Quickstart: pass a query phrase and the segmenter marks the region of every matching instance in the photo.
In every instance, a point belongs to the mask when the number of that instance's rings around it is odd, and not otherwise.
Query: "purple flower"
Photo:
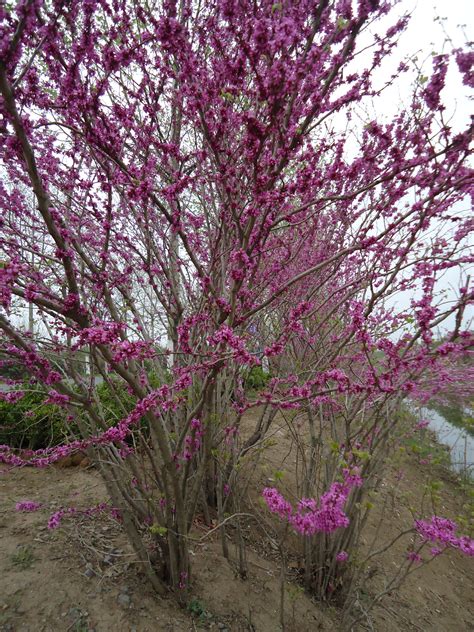
[[[48,529],[52,530],[57,528],[60,526],[62,518],[64,514],[64,510],[59,510],[50,516],[49,520],[47,525]]]
[[[417,553],[414,551],[409,551],[407,554],[407,559],[411,561],[412,562],[418,562],[418,563],[422,561],[422,557]]]
[[[292,512],[292,508],[290,503],[286,501],[280,493],[274,488],[265,488],[262,493],[264,499],[270,511],[277,514],[282,518],[288,518]]]
[[[336,560],[341,563],[343,563],[347,561],[349,557],[348,553],[345,551],[340,551],[336,556]]]
[[[42,504],[38,502],[32,501],[23,501],[16,503],[15,508],[16,511],[21,512],[34,512],[41,508]]]
[[[415,428],[418,429],[422,429],[426,428],[429,424],[429,420],[422,419],[416,424]]]
[[[331,485],[328,491],[321,496],[318,504],[315,499],[305,498],[300,500],[295,511],[290,503],[274,488],[265,488],[262,495],[270,511],[279,515],[282,519],[287,520],[297,533],[307,536],[320,532],[330,533],[339,528],[349,526],[349,520],[343,510],[346,501],[353,487],[359,487],[362,483],[358,468],[345,468],[343,472],[344,482],[336,482]]]
[[[431,521],[419,520],[415,521],[415,528],[423,540],[451,547],[456,548],[466,555],[470,556],[474,556],[474,540],[466,536],[456,536],[457,527],[456,523],[451,520],[436,516],[432,516]]]

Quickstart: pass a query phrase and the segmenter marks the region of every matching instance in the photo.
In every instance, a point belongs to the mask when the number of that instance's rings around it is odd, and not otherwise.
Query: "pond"
[[[429,421],[429,427],[436,435],[438,441],[449,448],[452,469],[459,473],[468,474],[470,478],[474,478],[474,436],[465,429],[457,426],[451,423],[439,412],[430,408],[425,408],[423,411],[423,418]]]

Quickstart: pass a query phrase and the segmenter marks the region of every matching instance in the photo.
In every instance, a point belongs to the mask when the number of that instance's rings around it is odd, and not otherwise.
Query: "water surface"
[[[464,429],[450,423],[445,417],[435,410],[428,408],[423,410],[423,417],[429,421],[429,428],[434,431],[439,442],[449,448],[451,459],[451,467],[456,471],[460,473],[469,473],[472,478],[474,475],[474,437]]]

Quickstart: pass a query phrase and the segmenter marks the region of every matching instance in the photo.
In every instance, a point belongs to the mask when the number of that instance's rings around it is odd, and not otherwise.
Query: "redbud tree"
[[[45,466],[79,449],[93,457],[137,555],[156,591],[185,587],[190,577],[188,537],[197,511],[239,509],[241,464],[270,431],[277,411],[305,411],[306,427],[304,496],[317,496],[337,480],[342,461],[366,482],[347,491],[347,514],[352,521],[396,423],[395,407],[403,396],[439,389],[437,365],[463,353],[472,342],[462,317],[474,294],[465,279],[446,303],[437,296],[437,282],[446,270],[463,270],[472,259],[467,246],[472,223],[466,208],[474,177],[467,161],[472,127],[454,133],[445,119],[442,95],[448,64],[456,61],[466,87],[473,84],[473,53],[461,49],[434,56],[428,79],[415,85],[408,106],[387,119],[381,110],[382,90],[373,81],[406,26],[407,17],[389,19],[395,2],[382,0],[257,1],[23,0],[0,6],[0,150],[2,179],[0,201],[0,341],[2,357],[22,365],[30,377],[29,385],[10,378],[8,398],[20,397],[25,388],[43,388],[49,401],[64,409],[72,440],[62,445],[26,455],[2,445],[0,459],[7,466]],[[111,423],[97,391],[100,377],[120,406],[125,391],[134,403]],[[318,540],[317,550],[326,557],[357,544],[350,526],[334,539]],[[246,385],[248,375],[263,362],[272,378],[250,397]],[[442,345],[433,345],[433,332],[444,322],[452,323]],[[312,579],[315,554],[311,544],[306,546],[308,581]],[[393,297],[409,292],[413,297],[411,305],[397,308]],[[249,407],[258,411],[253,429],[241,421]],[[385,84],[391,87],[408,68],[403,62]],[[30,327],[23,327],[20,311],[30,308]],[[315,578],[320,591],[329,585],[329,575]]]

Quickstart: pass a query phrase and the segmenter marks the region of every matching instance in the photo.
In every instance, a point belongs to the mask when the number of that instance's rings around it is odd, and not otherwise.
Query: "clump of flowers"
[[[420,430],[424,429],[429,426],[429,420],[423,419],[422,419],[416,424],[415,429]]]
[[[350,521],[342,509],[352,489],[361,485],[362,481],[357,468],[343,470],[344,482],[336,482],[332,484],[327,492],[320,497],[319,506],[315,499],[309,498],[301,498],[295,510],[276,488],[264,488],[262,495],[270,511],[289,523],[298,534],[310,536],[318,532],[330,533],[341,527],[347,527]],[[346,561],[342,559],[338,561]]]
[[[458,526],[454,521],[437,516],[432,516],[431,521],[419,520],[415,520],[415,529],[424,541],[433,543],[437,545],[432,551],[432,555],[437,555],[445,548],[449,547],[457,549],[466,555],[474,557],[474,540],[466,536],[459,536],[456,534]]]
[[[348,560],[349,556],[347,552],[345,551],[340,551],[336,556],[336,561],[340,563],[344,563]]]
[[[415,551],[409,551],[407,554],[407,558],[409,561],[418,563],[422,562],[422,558],[420,554]]]
[[[21,501],[17,503],[16,502],[15,509],[16,511],[21,512],[34,512],[41,508],[42,504],[42,503],[37,502],[33,501]]]
[[[185,446],[181,454],[175,457],[186,461],[190,461],[200,448],[202,443],[202,438],[204,433],[204,429],[200,420],[194,417],[190,422],[191,432],[186,435],[184,442]]]

